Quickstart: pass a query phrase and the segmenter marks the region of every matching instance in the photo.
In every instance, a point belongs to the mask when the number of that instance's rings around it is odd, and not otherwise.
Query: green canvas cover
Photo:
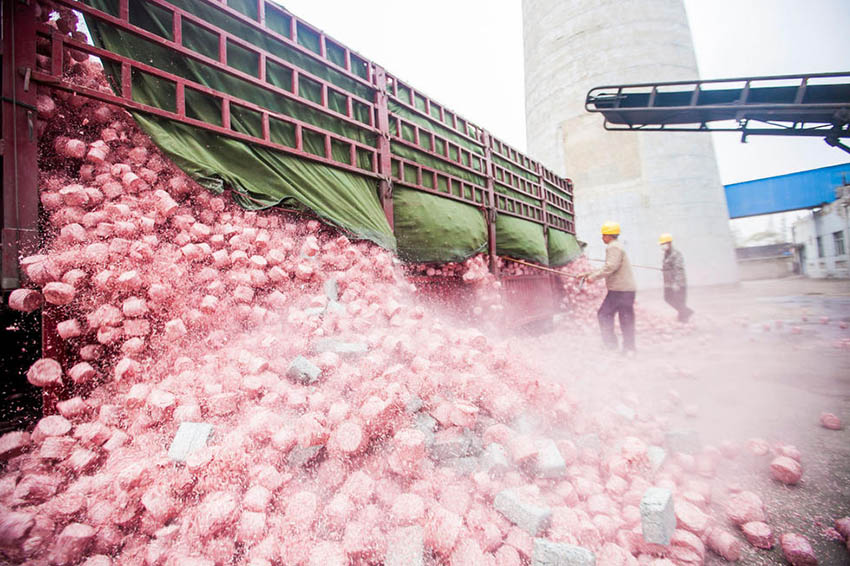
[[[310,210],[328,222],[398,253],[405,260],[423,262],[459,261],[487,249],[487,229],[480,208],[398,185],[394,189],[395,234],[390,230],[377,194],[377,183],[374,178],[219,135],[206,130],[137,111],[133,117],[158,146],[182,169],[209,189],[221,192],[226,185],[233,189],[235,201],[247,209],[260,209],[277,205]],[[211,65],[180,56],[169,49],[89,18],[86,19],[96,45],[301,121],[375,148],[377,141],[371,132],[235,77]],[[173,0],[173,4],[363,99],[373,100],[375,90],[198,0]],[[473,158],[463,163],[475,173],[426,153],[446,151],[439,139],[435,148],[428,147],[430,136],[421,136],[419,149],[392,142],[391,153],[482,187],[488,183],[483,170],[484,147],[454,131],[436,116],[426,117],[390,99],[389,111],[472,152]],[[496,225],[498,253],[545,264],[571,255],[570,239],[560,239],[547,250],[541,225],[500,213]],[[136,101],[175,112],[175,85],[145,73],[133,72],[133,97]],[[171,14],[143,1],[130,2],[130,22],[166,39],[172,39]],[[214,60],[218,58],[218,36],[184,19],[182,31],[183,45]],[[186,116],[217,125],[221,122],[220,102],[211,96],[186,89]],[[235,131],[262,137],[261,114],[247,108],[231,105],[231,125]],[[228,65],[254,76],[258,62],[255,54],[229,43],[227,51]],[[269,126],[271,141],[295,148],[295,127],[272,117]],[[267,65],[268,83],[291,92],[291,71],[270,60]],[[266,25],[281,35],[290,37],[290,17],[272,10],[267,13]],[[318,104],[322,96],[321,84],[302,76],[298,97]],[[324,156],[324,138],[304,130],[303,151]],[[316,53],[320,50],[318,34],[299,26],[298,44]],[[118,0],[86,0],[91,6],[117,16]],[[329,91],[328,105],[337,112],[346,113],[346,98]],[[349,163],[348,145],[332,143],[333,160]],[[536,205],[541,203],[497,182],[495,190]],[[369,124],[369,108],[354,100],[353,119]],[[344,53],[330,41],[326,46],[329,59],[344,65]],[[228,5],[252,17],[254,1],[236,0]],[[368,78],[365,63],[352,53],[352,73]],[[373,168],[368,152],[357,152],[357,166],[369,172]],[[529,179],[535,176],[494,155],[494,161]],[[422,182],[435,191],[447,192],[446,180],[439,179],[436,186],[427,174]],[[119,69],[105,61],[106,71],[115,79],[121,75]],[[401,137],[413,143],[413,128],[403,126]],[[406,170],[405,181],[415,183],[415,171]],[[450,158],[457,158],[457,150],[449,146]]]
[[[487,249],[487,228],[482,212],[469,205],[413,189],[396,187],[394,191],[394,220],[398,245],[398,254],[403,260],[415,262],[432,262],[461,261]]]
[[[562,266],[570,262],[576,258],[581,254],[581,248],[575,236],[571,234],[550,228],[548,242],[548,257],[550,266]]]
[[[244,196],[236,198],[240,205],[253,210],[279,205],[310,209],[325,220],[357,236],[394,250],[395,240],[377,196],[377,183],[371,178],[225,137],[205,130],[147,114],[134,113],[134,118],[158,146],[185,171],[208,187],[221,187],[225,183]],[[196,61],[176,56],[168,49],[89,18],[87,22],[95,43],[111,51],[142,61],[150,61],[153,66],[279,112],[371,145],[375,142],[367,132]],[[135,101],[174,111],[174,87],[151,75],[133,73],[133,97]],[[165,37],[171,34],[171,18],[157,8],[143,2],[131,2],[131,22]],[[220,125],[220,103],[203,93],[186,90],[187,116]],[[252,110],[232,106],[231,121],[233,130],[256,134],[261,132],[260,115]],[[224,29],[234,22],[202,2],[183,0],[175,3],[196,14],[206,11],[205,17]],[[206,31],[183,25],[183,45],[202,53],[212,50]],[[294,130],[289,124],[272,119],[270,126],[272,141],[294,147]],[[323,138],[304,134],[304,150],[317,154],[324,153]],[[109,12],[118,4],[107,0],[87,0],[94,7]],[[334,147],[335,158],[347,162],[348,147]],[[120,76],[120,71],[106,62],[106,70],[114,77]],[[239,60],[235,54],[229,61],[236,67]],[[286,77],[280,77],[280,87],[287,85]],[[240,35],[249,35],[243,28]]]
[[[519,259],[523,259],[539,263],[544,265],[548,265],[547,249],[541,225],[509,215],[498,214],[496,224],[496,230],[497,254],[501,256],[508,256]]]

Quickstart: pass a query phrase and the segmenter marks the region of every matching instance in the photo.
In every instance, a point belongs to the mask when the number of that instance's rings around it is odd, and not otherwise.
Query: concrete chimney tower
[[[683,252],[690,286],[736,282],[737,270],[726,202],[709,133],[605,132],[602,115],[586,113],[584,103],[588,89],[597,86],[699,79],[699,75],[687,17],[682,0],[523,0],[523,14],[527,137],[529,154],[551,169],[574,180],[577,236],[588,243],[589,258],[604,258],[604,246],[598,232],[603,221],[614,220],[621,222],[623,241],[633,264],[661,266],[661,253],[657,241],[660,232],[672,232],[675,245]],[[634,269],[639,287],[660,287],[661,273],[644,269]]]

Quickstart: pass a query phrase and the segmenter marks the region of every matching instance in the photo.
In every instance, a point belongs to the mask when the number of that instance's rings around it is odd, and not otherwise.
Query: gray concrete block
[[[308,464],[318,456],[324,446],[320,445],[306,447],[307,448],[297,447],[293,448],[286,457],[287,464],[294,467],[302,467]]]
[[[469,455],[471,451],[471,441],[469,437],[465,435],[459,435],[445,436],[435,435],[432,444],[428,447],[432,457],[438,460],[444,460],[463,457]]]
[[[303,384],[311,384],[318,380],[322,370],[317,366],[302,356],[297,356],[291,363],[288,369],[288,377]]]
[[[545,439],[542,443],[538,451],[536,461],[536,472],[537,476],[547,478],[555,478],[563,476],[566,472],[566,463],[559,451],[555,442],[550,439]]]
[[[363,343],[355,343],[345,342],[332,338],[323,338],[316,341],[314,345],[314,350],[316,353],[333,352],[343,356],[356,356],[368,352],[368,346]]]
[[[339,300],[339,297],[337,280],[334,276],[325,281],[323,288],[325,294],[329,300],[335,302]]]
[[[429,432],[433,433],[437,430],[438,426],[437,421],[433,417],[426,413],[422,412],[417,414],[415,418],[416,423],[416,427],[423,431],[427,430]]]
[[[687,454],[695,454],[700,451],[702,447],[699,435],[696,431],[688,429],[669,430],[666,434],[666,443],[669,450],[674,453],[679,452]]]
[[[651,487],[645,493],[640,504],[640,509],[642,521],[642,531],[644,540],[649,543],[669,545],[676,526],[676,518],[673,503],[673,497],[671,491],[665,488]]]
[[[481,458],[481,466],[489,471],[498,473],[506,471],[511,468],[511,459],[505,447],[498,443],[492,443],[485,448]]]
[[[408,401],[405,406],[406,413],[413,414],[418,412],[424,407],[424,403],[421,398],[417,396],[412,396]]]
[[[633,421],[636,416],[635,410],[622,403],[618,403],[614,408],[614,411],[619,415],[625,419],[629,421]]]
[[[535,538],[532,555],[532,566],[596,566],[596,561],[594,553],[587,549],[577,546],[564,543],[557,543],[541,538]]]
[[[537,535],[547,529],[551,521],[552,511],[547,507],[541,507],[525,501],[511,488],[498,493],[494,500],[494,508],[508,520],[533,536]]]
[[[424,566],[424,535],[423,528],[419,526],[410,526],[396,529],[390,533],[387,538],[387,548],[384,563],[385,566]]]
[[[213,429],[213,425],[207,423],[181,422],[169,449],[168,456],[172,461],[177,461],[184,462],[189,454],[204,447],[211,434]]]
[[[647,454],[653,473],[657,472],[663,465],[666,460],[667,453],[662,447],[653,445],[647,448]]]

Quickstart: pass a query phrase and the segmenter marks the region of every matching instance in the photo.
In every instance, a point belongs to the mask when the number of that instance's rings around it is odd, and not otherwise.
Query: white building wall
[[[661,232],[671,232],[684,255],[691,285],[724,283],[737,281],[737,269],[723,188],[720,182],[711,137],[700,133],[638,133],[604,131],[602,116],[584,111],[585,95],[590,88],[603,85],[697,79],[698,72],[684,6],[680,0],[523,0],[527,132],[529,154],[560,174],[574,179],[577,237],[589,243],[588,252],[590,258],[605,257],[598,230],[604,220],[618,220],[622,226],[622,239],[633,264],[659,266],[662,258],[656,241]],[[640,287],[661,286],[660,273],[636,268],[636,276]]]
[[[804,244],[805,256],[803,264],[804,275],[815,278],[824,278],[828,277],[843,278],[850,278],[850,257],[848,243],[850,236],[850,226],[848,219],[847,210],[834,204],[825,207],[819,211],[813,212],[795,223],[793,227],[793,233],[794,243]],[[844,253],[839,255],[834,237],[834,233],[842,233],[844,242]],[[821,237],[823,255],[818,254],[817,237]]]

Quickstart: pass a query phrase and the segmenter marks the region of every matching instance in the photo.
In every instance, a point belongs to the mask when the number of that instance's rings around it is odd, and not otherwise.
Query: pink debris
[[[843,517],[845,518],[836,519],[834,523],[835,528],[841,535],[845,540],[850,540],[850,517]]]
[[[794,566],[817,566],[818,562],[811,545],[807,539],[801,535],[793,533],[786,533],[781,536],[780,543],[785,558]]]
[[[765,549],[769,549],[773,547],[774,543],[773,532],[770,526],[764,522],[756,521],[744,523],[741,527],[743,533],[750,544],[758,548]]]
[[[803,473],[802,466],[795,460],[786,456],[779,456],[772,461],[770,465],[771,476],[775,480],[788,485],[796,485],[800,480]]]

